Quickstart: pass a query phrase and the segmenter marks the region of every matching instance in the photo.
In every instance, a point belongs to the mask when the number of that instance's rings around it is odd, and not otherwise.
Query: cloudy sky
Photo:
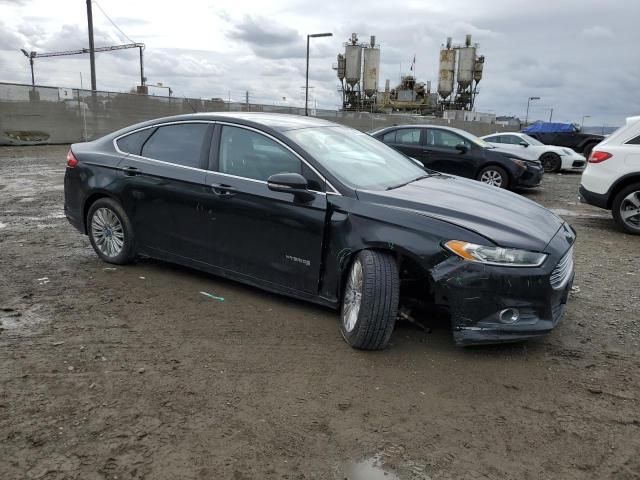
[[[381,87],[387,77],[395,85],[402,70],[406,74],[415,53],[418,81],[436,81],[439,46],[450,36],[459,44],[469,32],[487,59],[476,110],[524,116],[528,96],[542,97],[531,105],[530,117],[548,120],[551,107],[554,120],[579,122],[584,114],[588,125],[618,125],[628,116],[640,114],[640,98],[637,88],[640,77],[640,32],[636,26],[640,13],[640,2],[625,0],[407,0],[403,2],[378,1],[304,0],[251,1],[237,0],[189,0],[166,2],[146,0],[98,0],[94,5],[95,46],[145,42],[145,73],[150,84],[161,82],[172,87],[176,95],[203,98],[219,97],[242,101],[248,89],[251,101],[303,106],[306,33],[333,32],[333,37],[312,40],[310,82],[318,107],[335,108],[339,105],[338,82],[331,67],[351,32],[357,32],[362,42],[375,34],[381,47]],[[88,47],[85,0],[0,0],[0,81],[30,83],[28,63],[19,48],[44,52]],[[138,50],[95,54],[99,90],[128,91],[139,81]],[[36,84],[79,87],[81,71],[86,87],[89,82],[89,55],[35,60]],[[99,7],[109,16],[124,34],[113,26]],[[162,89],[150,89],[162,95]]]

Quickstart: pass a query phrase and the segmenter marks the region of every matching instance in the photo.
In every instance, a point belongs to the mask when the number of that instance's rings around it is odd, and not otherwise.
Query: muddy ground
[[[296,479],[375,478],[383,467],[387,479],[640,479],[640,238],[619,233],[607,212],[577,204],[578,174],[547,175],[540,189],[523,194],[561,213],[578,230],[576,292],[572,293],[566,316],[555,331],[543,339],[514,345],[463,349],[454,347],[447,325],[435,323],[431,334],[410,325],[399,325],[387,351],[370,353],[352,350],[340,339],[335,312],[197,272],[146,259],[131,266],[112,268],[95,257],[87,239],[72,228],[63,216],[63,183],[65,147],[0,148],[0,479]],[[201,290],[225,298],[221,301],[202,296]],[[371,467],[368,474],[349,462]]]

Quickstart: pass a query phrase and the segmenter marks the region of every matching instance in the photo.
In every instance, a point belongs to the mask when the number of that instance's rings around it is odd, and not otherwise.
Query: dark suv
[[[568,147],[581,154],[588,160],[593,148],[605,138],[603,135],[582,133],[574,124],[549,123],[545,122],[537,122],[522,130],[522,132],[536,139],[546,145],[551,145],[564,147]]]
[[[534,187],[539,185],[543,176],[543,167],[538,160],[528,160],[515,155],[506,154],[495,151],[495,147],[481,139],[463,130],[448,127],[425,125],[401,125],[386,128],[372,132],[371,135],[423,164],[428,169],[474,179],[484,183],[507,189],[519,187]]]

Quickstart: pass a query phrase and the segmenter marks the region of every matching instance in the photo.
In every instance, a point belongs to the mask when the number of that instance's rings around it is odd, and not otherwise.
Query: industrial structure
[[[448,110],[467,111],[473,110],[475,99],[478,93],[477,86],[483,76],[484,56],[477,56],[478,44],[471,44],[471,35],[467,35],[463,45],[452,45],[452,39],[448,38],[440,52],[439,75],[436,93],[431,91],[431,82],[418,82],[414,74],[401,76],[400,83],[393,88],[390,87],[390,81],[386,79],[384,91],[379,91],[378,83],[380,62],[380,48],[375,42],[375,36],[371,36],[370,44],[359,44],[357,34],[353,33],[349,41],[344,44],[345,52],[337,55],[337,63],[334,67],[340,82],[339,90],[342,95],[342,109],[347,111],[396,112],[410,112],[426,115],[442,116],[443,112]]]
[[[375,43],[376,37],[371,35],[369,44],[359,44],[357,34],[353,33],[349,41],[344,44],[345,48],[344,54],[338,54],[337,63],[334,67],[341,84],[340,90],[342,94],[342,100],[343,110],[362,111],[371,111],[376,110],[378,90],[380,59],[380,49]]]

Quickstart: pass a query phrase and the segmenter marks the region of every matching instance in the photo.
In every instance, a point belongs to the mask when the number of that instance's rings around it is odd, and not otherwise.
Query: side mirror
[[[469,148],[466,144],[462,143],[455,145],[455,149],[459,151],[462,155],[463,154],[468,152]]]
[[[298,199],[306,201],[314,197],[308,190],[308,182],[301,174],[295,173],[279,173],[270,176],[267,180],[267,185],[270,190],[274,191],[294,194]]]
[[[519,146],[520,145],[526,148],[527,147],[530,145],[526,142],[522,141],[523,142],[519,142]]]
[[[424,167],[423,163],[416,159],[412,157],[408,157],[415,165],[421,168],[425,168]]]

